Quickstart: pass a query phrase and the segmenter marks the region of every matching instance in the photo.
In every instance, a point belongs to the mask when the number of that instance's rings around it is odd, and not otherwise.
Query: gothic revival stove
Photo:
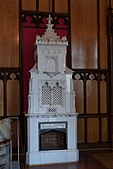
[[[36,38],[36,47],[35,56],[36,62],[34,66],[30,71],[29,87],[28,104],[27,125],[27,139],[28,143],[27,144],[26,163],[30,165],[44,164],[66,162],[77,162],[79,159],[79,152],[77,148],[77,117],[78,113],[76,112],[75,105],[75,93],[73,89],[72,71],[66,67],[66,53],[68,42],[65,37],[61,38],[55,33],[53,28],[53,24],[51,24],[51,18],[49,15],[48,21],[47,28],[44,35],[41,37],[37,35]]]

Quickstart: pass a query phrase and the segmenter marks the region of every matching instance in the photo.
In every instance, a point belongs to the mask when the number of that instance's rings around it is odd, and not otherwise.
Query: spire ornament
[[[49,18],[47,18],[48,22],[48,24],[51,24],[52,19],[53,20],[50,14],[49,13]]]

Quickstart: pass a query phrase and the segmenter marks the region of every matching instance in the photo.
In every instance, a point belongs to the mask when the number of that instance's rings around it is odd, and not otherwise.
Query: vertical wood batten
[[[105,16],[107,16],[107,12],[108,0],[100,0],[100,31],[99,29],[100,33],[100,68],[108,68],[108,56],[107,49],[108,51],[107,46],[107,28],[106,30],[107,24],[106,25],[107,21]]]
[[[107,103],[108,105],[107,100],[107,95],[106,86],[106,82],[105,81],[101,81],[100,86],[100,113],[107,113]]]
[[[79,80],[74,80],[74,90],[76,94],[75,101],[76,111],[80,113],[81,114],[85,113],[84,112],[84,96],[83,85],[83,81],[78,79]]]
[[[93,0],[87,0],[87,4],[86,1],[78,0],[75,1],[71,0],[71,34],[72,52],[72,63],[73,68],[97,68],[97,28],[97,2]]]
[[[101,130],[102,136],[102,140],[103,142],[107,142],[108,140],[108,124],[106,123],[108,123],[106,118],[102,118],[101,121],[102,119],[102,132]]]
[[[98,142],[99,140],[99,119],[97,118],[88,118],[87,121],[87,134],[88,138],[87,136],[87,142],[89,143]]]
[[[22,0],[22,10],[26,10],[31,11],[29,10],[34,11],[36,10],[36,0],[29,0],[25,1],[27,0]]]
[[[86,93],[87,103],[86,101],[87,105],[86,108],[87,108],[86,112],[89,113],[93,114],[98,113],[98,91],[97,93],[98,89],[97,81],[95,80],[88,80],[87,82],[86,89]]]
[[[97,0],[97,57],[98,55],[97,62],[97,68],[100,69],[100,1]],[[98,89],[99,89],[99,88],[98,87]]]
[[[113,148],[113,124],[112,126],[113,122],[113,102],[112,104],[113,100],[113,30],[112,26],[113,22],[112,20],[113,16],[113,0],[108,0],[109,4],[108,9],[107,13],[108,11],[107,20],[107,33],[108,37],[107,35],[108,39],[108,67],[110,71],[110,84],[109,86],[110,90],[109,88],[110,96],[109,103],[110,107],[109,120],[108,118],[109,123],[108,130],[108,136],[110,140],[110,145],[112,150]]]
[[[84,140],[85,137],[84,132],[85,134],[84,129],[85,131],[84,126],[84,119],[82,117],[81,119],[79,118],[77,122],[78,124],[78,128],[77,126],[78,130],[77,134],[78,133],[77,135],[77,139],[78,143],[84,143],[85,139]],[[81,128],[81,130],[78,129]]]
[[[58,13],[68,13],[68,1],[66,0],[55,0],[55,12]]]
[[[19,86],[19,81],[17,80],[12,79],[14,80],[8,80],[7,83],[7,115],[10,116],[16,116],[20,115],[20,101],[19,103],[20,99],[20,95]]]
[[[52,0],[39,0],[39,11],[46,12],[52,12]]]
[[[0,67],[18,67],[19,65],[19,11],[19,1],[17,0],[6,1],[4,0],[5,1],[0,1],[0,36],[0,55],[1,59],[0,63]]]

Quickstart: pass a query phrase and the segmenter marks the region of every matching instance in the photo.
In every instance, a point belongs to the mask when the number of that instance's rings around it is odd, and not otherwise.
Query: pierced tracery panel
[[[63,88],[62,90],[62,86],[59,86],[61,85],[57,82],[53,84],[48,84],[50,83],[46,82],[42,85],[41,90],[41,105],[44,106],[62,106],[62,101],[63,97],[62,94],[63,96],[62,92]]]
[[[53,103],[54,105],[58,105],[62,106],[62,87],[58,85],[60,84],[57,82],[53,88]]]
[[[44,105],[51,105],[51,88],[48,84],[48,83],[47,81],[44,85],[43,87],[42,85],[42,90],[41,94],[42,92],[41,100],[41,104]]]

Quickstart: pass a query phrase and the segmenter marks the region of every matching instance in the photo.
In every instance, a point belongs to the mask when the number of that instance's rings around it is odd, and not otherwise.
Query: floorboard
[[[78,163],[74,163],[62,164],[52,165],[48,165],[32,166],[23,166],[22,169],[109,169],[104,165],[91,154],[93,153],[87,152],[80,152],[80,159]]]

